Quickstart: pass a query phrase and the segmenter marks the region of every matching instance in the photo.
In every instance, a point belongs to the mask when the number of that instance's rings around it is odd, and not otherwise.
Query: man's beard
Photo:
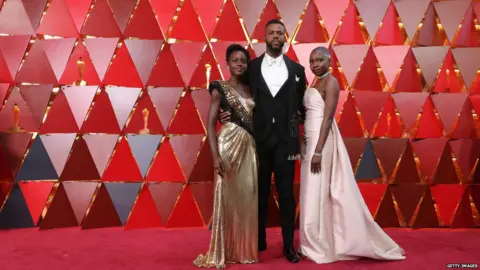
[[[284,47],[284,43],[280,42],[279,41],[280,45],[278,48],[274,48],[271,43],[266,43],[267,48],[272,51],[274,52],[281,53],[282,53],[283,47]]]

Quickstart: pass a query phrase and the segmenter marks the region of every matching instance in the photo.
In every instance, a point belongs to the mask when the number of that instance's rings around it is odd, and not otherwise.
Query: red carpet
[[[58,229],[46,231],[38,231],[33,229],[5,231],[0,231],[0,269],[24,269],[93,269],[195,269],[191,263],[198,253],[203,252],[207,249],[209,234],[206,229],[144,230],[124,231],[119,228],[81,231],[76,229]],[[410,269],[445,269],[448,263],[480,263],[480,230],[451,230],[435,229],[429,230],[387,229],[388,234],[407,251],[408,260],[399,262],[381,262],[366,260],[343,262],[326,265],[319,265],[303,260],[294,266],[281,257],[281,238],[278,229],[271,229],[268,234],[269,249],[261,255],[261,263],[247,266],[231,265],[226,269],[333,269],[337,270],[348,269]]]

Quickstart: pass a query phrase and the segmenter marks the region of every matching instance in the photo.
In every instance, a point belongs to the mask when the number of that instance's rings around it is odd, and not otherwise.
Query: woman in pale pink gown
[[[348,154],[334,117],[339,95],[339,87],[335,78],[329,74],[330,56],[328,49],[320,46],[311,52],[310,59],[310,67],[313,73],[318,77],[318,81],[313,88],[308,88],[305,93],[304,102],[306,109],[306,119],[304,124],[305,138],[304,153],[301,169],[300,198],[300,243],[299,254],[317,263],[329,263],[342,260],[353,260],[361,258],[368,258],[380,260],[402,260],[406,258],[404,250],[391,239],[374,220],[369,211],[358,188]]]

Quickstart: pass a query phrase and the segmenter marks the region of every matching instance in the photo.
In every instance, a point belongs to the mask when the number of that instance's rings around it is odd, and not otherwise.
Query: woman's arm
[[[331,128],[332,122],[334,121],[334,117],[339,97],[339,87],[337,82],[334,77],[330,77],[330,79],[327,83],[325,89],[325,98],[324,115],[323,120],[321,126],[319,138],[315,149],[315,153],[320,154],[322,151],[327,138]]]
[[[207,135],[208,142],[209,142],[212,154],[214,158],[219,155],[217,141],[216,124],[218,120],[219,112],[221,101],[222,96],[216,88],[211,91],[211,101],[208,114]]]

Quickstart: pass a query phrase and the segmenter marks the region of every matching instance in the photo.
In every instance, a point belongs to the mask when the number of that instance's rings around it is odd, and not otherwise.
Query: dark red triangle
[[[43,219],[40,224],[40,229],[46,229],[61,228],[78,226],[77,220],[69,201],[68,197],[64,188],[62,184],[60,184],[57,189],[53,198]]]
[[[88,116],[81,129],[81,133],[108,133],[119,134],[121,131],[115,114],[110,100],[106,91],[102,90],[99,94],[96,95],[93,106]]]
[[[416,165],[414,157],[412,148],[409,142],[407,142],[406,146],[399,163],[395,176],[393,180],[394,183],[420,183],[420,179]]]
[[[472,112],[473,108],[469,98],[467,99],[464,104],[456,123],[456,127],[452,135],[453,138],[477,138],[477,134],[475,125],[475,121],[472,115]]]
[[[181,40],[198,41],[205,41],[206,39],[204,32],[199,20],[199,17],[191,1],[192,0],[185,0],[182,6],[180,11],[177,16],[177,19],[172,28],[169,37]]]
[[[459,202],[462,198],[466,192],[468,198],[468,193],[466,190],[466,186],[462,185],[457,185],[441,184],[431,186],[431,190],[436,204],[445,226],[449,226],[450,225],[456,209]]]
[[[205,140],[196,161],[189,178],[188,182],[214,182],[215,174],[212,160],[212,156],[210,146],[207,139]]]
[[[99,180],[100,176],[97,169],[89,150],[87,145],[83,137],[79,137],[73,144],[72,151],[66,163],[63,171],[60,177],[60,179],[64,181],[77,180]]]
[[[143,179],[142,175],[139,169],[126,138],[122,138],[117,145],[115,150],[107,167],[102,177],[102,181],[120,181],[124,182],[133,181],[142,181]]]
[[[77,37],[78,35],[77,29],[68,8],[67,4],[65,0],[52,1],[48,7],[46,14],[43,17],[39,26],[36,32],[40,34],[53,36],[66,37]]]
[[[217,63],[211,50],[209,45],[207,46],[194,72],[190,81],[189,86],[194,87],[203,88],[207,88],[206,67],[205,69],[206,64],[211,64],[211,69],[209,81],[210,82],[217,80],[222,80],[222,77],[216,63]]]
[[[343,105],[343,108],[340,119],[338,123],[342,136],[347,137],[363,137],[363,133],[356,110],[352,96],[348,95],[347,99]]]
[[[386,138],[384,139],[378,139],[372,141],[376,155],[378,158],[382,167],[385,172],[387,179],[390,180],[394,172],[398,161],[404,152],[407,143],[407,139],[394,139]]]
[[[126,44],[124,43],[121,48],[117,52],[115,58],[113,59],[109,69],[108,69],[102,82],[107,85],[112,85],[132,87],[142,87],[143,85],[132,59],[128,51]]]
[[[434,106],[431,97],[428,97],[424,106],[423,107],[422,115],[420,121],[418,129],[416,134],[416,138],[434,138],[443,137],[442,130],[440,123],[435,114],[434,110]]]
[[[203,135],[184,135],[182,136],[174,136],[170,138],[170,141],[174,151],[183,170],[183,173],[186,177],[188,179],[194,166],[195,162],[197,159],[201,144],[204,137]]]
[[[444,149],[439,161],[435,175],[433,181],[434,184],[458,184],[459,182],[456,172],[456,169],[453,163],[452,156],[450,151],[450,147],[448,144]]]
[[[210,182],[211,183],[199,183],[191,184],[190,186],[195,198],[195,200],[202,215],[205,226],[209,224],[212,217],[214,200],[214,194],[215,190],[214,183]]]
[[[122,33],[119,27],[107,0],[97,0],[86,21],[82,28],[80,33],[83,35],[88,35],[98,37],[120,37]]]
[[[208,115],[210,104],[211,97],[209,92],[208,89],[200,89],[192,92],[192,96],[194,101],[195,106],[197,109],[199,113],[201,119],[205,128],[207,129],[208,121]]]
[[[411,48],[410,48],[407,53],[404,60],[402,68],[398,76],[393,88],[394,88],[396,92],[420,92],[426,87],[426,83],[424,79],[418,74],[417,69],[417,62],[413,52]]]
[[[357,9],[354,2],[350,1],[348,8],[346,10],[342,20],[342,24],[337,31],[335,38],[334,37],[335,42],[343,44],[365,44],[366,39],[369,35],[361,29],[359,20],[357,19],[360,17]]]
[[[430,138],[428,139],[419,140],[413,142],[413,146],[415,153],[419,160],[420,166],[419,165],[425,183],[433,183],[433,179],[437,166],[439,160],[441,156],[444,151],[448,139],[444,138]]]
[[[469,7],[464,17],[460,28],[456,34],[453,43],[457,47],[480,47],[480,33],[476,29],[475,22],[474,7],[473,3]]]
[[[349,155],[349,159],[351,163],[351,166],[354,171],[355,172],[358,162],[363,153],[368,139],[366,138],[344,138],[344,143],[346,148]]]
[[[395,5],[392,1],[387,9],[387,10],[380,27],[376,34],[375,39],[375,44],[388,45],[404,45],[407,40],[407,36],[406,32],[399,27],[398,18],[399,17],[395,7]]]
[[[165,132],[163,128],[155,108],[149,95],[147,91],[144,91],[137,104],[135,107],[133,114],[123,131],[125,133],[135,134],[140,132],[144,127],[144,115],[143,110],[148,110],[147,128],[148,128],[151,134],[164,134]]]
[[[10,188],[12,185],[12,183],[8,182],[0,182],[0,207],[3,207],[3,205],[7,196],[10,192]]]
[[[315,4],[314,5],[314,1],[310,1],[306,10],[305,11],[300,28],[299,28],[295,37],[295,41],[302,43],[321,43],[328,42],[329,38],[327,30],[320,24],[321,19]]]
[[[379,65],[378,64],[377,59],[371,46],[369,48],[358,73],[357,73],[355,81],[353,84],[352,89],[357,90],[361,90],[382,91],[383,89],[382,84],[379,76],[378,69]]]
[[[172,147],[168,139],[166,138],[161,145],[155,158],[151,165],[146,177],[146,181],[157,181],[180,182],[185,183],[185,177],[183,173],[179,163],[175,155]]]
[[[265,33],[265,27],[267,22],[273,19],[281,19],[278,11],[273,0],[268,0],[259,20],[253,32],[252,31],[251,39],[255,39],[260,41],[264,41]]]
[[[0,181],[13,181],[22,162],[24,158],[27,148],[31,142],[32,134],[28,133],[14,133],[8,134],[4,133],[0,133]],[[1,205],[1,199],[0,202]]]
[[[13,79],[10,73],[9,69],[5,60],[2,55],[1,50],[0,52],[0,83],[9,83],[13,82]]]
[[[468,191],[467,191],[463,193],[463,195],[459,201],[455,214],[451,223],[451,227],[454,228],[473,228],[475,225],[473,218],[473,214],[471,205],[470,201],[470,197]]]
[[[193,193],[188,185],[186,185],[183,190],[177,201],[173,210],[167,222],[165,227],[171,228],[188,227],[203,227],[203,220],[198,210],[198,208],[193,197]]]
[[[172,212],[174,206],[183,187],[183,184],[179,183],[149,183],[149,189],[159,214],[164,224],[168,221],[168,219]]]
[[[141,39],[153,39],[162,40],[164,39],[163,34],[160,28],[149,0],[140,0],[126,29],[124,33],[124,37],[133,37]]]
[[[148,81],[147,85],[166,87],[183,87],[186,85],[184,83],[176,62],[171,50],[171,44],[165,44],[153,68]]]
[[[427,185],[407,184],[403,184],[399,185],[394,185],[389,187],[393,193],[393,195],[402,214],[404,220],[407,226],[411,224],[415,211],[422,197],[425,193],[426,189],[428,189]]]
[[[414,228],[437,228],[439,225],[437,216],[435,210],[434,203],[432,198],[430,189],[427,188],[425,193],[420,204],[416,217],[412,226]]]
[[[73,52],[59,81],[60,84],[73,84],[80,79],[79,69],[76,61],[82,60],[85,65],[83,71],[83,80],[87,82],[87,84],[92,85],[96,85],[100,84],[100,79],[98,75],[88,52],[83,42],[79,41]]]
[[[23,82],[35,83],[44,84],[57,84],[57,79],[51,65],[49,60],[44,50],[41,42],[35,42],[32,46],[26,58],[16,76],[15,81],[20,83]]]
[[[149,189],[145,184],[139,194],[134,206],[133,207],[127,222],[126,221],[125,228],[127,230],[144,228],[161,227],[162,225],[162,221],[158,211],[155,205],[155,201],[153,199]]]
[[[19,185],[28,207],[34,224],[38,224],[39,221],[42,215],[43,210],[51,192],[55,182],[45,181],[41,181],[39,182],[19,182]]]
[[[238,15],[234,5],[233,0],[227,0],[224,5],[220,16],[218,19],[212,35],[211,37],[216,39],[220,41],[247,41]]]
[[[455,68],[456,64],[451,49],[449,49],[444,60],[436,81],[432,88],[434,92],[441,93],[443,92],[448,93],[459,93],[466,87],[461,77],[456,75]]]
[[[181,99],[176,113],[168,129],[168,134],[204,134],[205,131],[195,106],[191,95],[191,91],[187,91],[183,98]]]
[[[409,131],[416,127],[416,122],[417,118],[423,107],[428,96],[428,93],[397,93],[392,95],[393,100],[403,122],[406,130]]]
[[[402,122],[397,114],[397,109],[391,95],[388,98],[382,111],[380,115],[379,119],[375,128],[374,137],[378,137],[401,138],[404,131],[403,127],[401,125]]]
[[[480,151],[480,145],[478,140],[466,139],[455,140],[449,141],[449,144],[455,157],[456,161],[459,166],[461,170],[461,174],[463,175],[463,182],[468,181],[470,177],[471,172],[475,165],[477,158],[478,154]]]
[[[94,197],[95,198],[82,225],[82,229],[89,229],[111,227],[122,226],[122,224],[107,190],[103,183],[98,190]]]
[[[59,91],[51,106],[46,119],[40,130],[40,134],[55,133],[77,133],[79,129],[63,90]]]
[[[416,45],[423,46],[439,46],[448,45],[448,39],[446,34],[444,30],[439,28],[437,23],[439,19],[436,13],[433,3],[430,3],[428,10],[427,10],[421,27],[418,31],[416,35],[415,41]]]
[[[354,94],[355,102],[359,109],[363,119],[365,127],[368,131],[371,131],[378,119],[381,111],[383,107],[390,95],[389,93],[368,91],[355,91]]]

